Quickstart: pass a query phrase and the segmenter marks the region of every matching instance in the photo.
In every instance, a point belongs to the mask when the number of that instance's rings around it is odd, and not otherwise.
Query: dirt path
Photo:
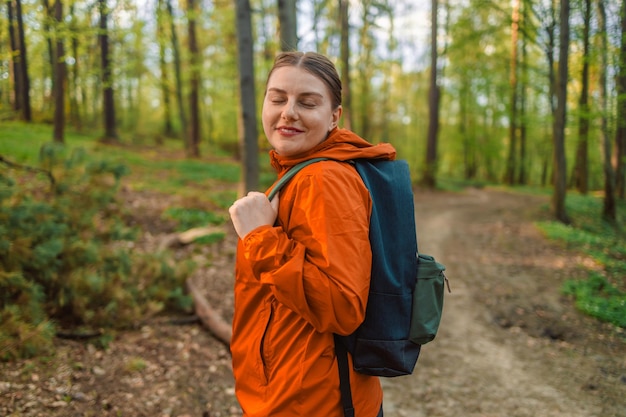
[[[434,255],[447,265],[453,293],[446,298],[443,322],[437,340],[424,347],[414,376],[384,379],[385,417],[626,417],[626,343],[615,329],[578,314],[558,290],[565,279],[582,275],[580,265],[594,266],[589,260],[544,240],[532,224],[548,199],[487,190],[472,190],[461,193],[416,193],[416,208],[421,251]],[[235,398],[228,350],[197,324],[175,326],[165,317],[144,325],[139,331],[121,333],[105,352],[78,341],[57,340],[58,356],[0,364],[0,416],[22,416],[237,417],[242,415]],[[211,261],[198,273],[198,282],[210,301],[227,319],[231,319],[234,239],[231,235],[221,244],[193,253],[180,253],[182,259],[190,256]],[[155,221],[160,218],[159,206],[169,202],[133,195],[133,204],[141,210],[147,223],[153,211]]]
[[[385,417],[457,416],[506,417],[520,416],[561,417],[626,416],[626,349],[624,343],[611,338],[609,329],[577,314],[557,291],[564,278],[579,273],[577,264],[585,260],[562,252],[542,238],[529,221],[529,215],[536,216],[541,205],[548,201],[541,198],[475,190],[460,194],[417,194],[416,213],[421,252],[432,254],[446,263],[454,292],[447,295],[440,334],[432,344],[424,346],[415,375],[385,380]]]

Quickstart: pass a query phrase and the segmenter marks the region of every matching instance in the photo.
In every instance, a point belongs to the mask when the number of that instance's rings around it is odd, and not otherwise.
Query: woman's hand
[[[266,195],[260,192],[249,192],[247,195],[234,202],[229,211],[234,227],[239,237],[243,238],[250,232],[258,227],[266,225],[272,226],[275,222],[277,216],[279,204],[279,195],[277,194],[270,203]]]

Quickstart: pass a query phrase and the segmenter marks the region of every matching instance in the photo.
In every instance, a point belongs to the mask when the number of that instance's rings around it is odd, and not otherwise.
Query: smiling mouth
[[[281,133],[291,135],[299,133],[301,133],[304,131],[295,128],[289,127],[278,127],[277,130]]]

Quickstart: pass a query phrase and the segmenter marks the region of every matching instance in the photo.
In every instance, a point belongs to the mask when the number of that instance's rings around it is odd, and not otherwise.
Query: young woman
[[[262,113],[263,128],[271,147],[271,163],[280,176],[299,162],[318,157],[333,159],[308,165],[293,178],[270,203],[265,193],[253,192],[235,202],[230,209],[231,219],[240,238],[237,250],[234,317],[231,348],[237,396],[246,417],[272,416],[343,417],[333,334],[348,335],[363,322],[368,295],[371,263],[371,252],[368,238],[371,198],[359,175],[349,161],[356,158],[395,159],[395,151],[390,144],[372,145],[352,132],[337,127],[341,114],[341,82],[333,63],[324,56],[314,53],[289,52],[278,55],[268,77]],[[350,363],[352,396],[356,417],[382,417],[382,390],[378,378],[354,372]]]

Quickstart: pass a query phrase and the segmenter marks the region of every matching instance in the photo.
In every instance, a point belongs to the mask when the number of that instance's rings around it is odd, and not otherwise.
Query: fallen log
[[[193,300],[196,315],[198,316],[201,322],[217,339],[229,346],[232,335],[232,326],[222,318],[215,309],[213,309],[208,301],[200,292],[193,282],[191,278],[187,278],[186,283],[187,289]]]
[[[217,226],[209,226],[207,227],[202,227],[194,228],[178,233],[173,233],[166,236],[161,242],[159,246],[159,250],[162,250],[179,245],[183,246],[189,244],[202,237],[224,232],[224,228]]]

